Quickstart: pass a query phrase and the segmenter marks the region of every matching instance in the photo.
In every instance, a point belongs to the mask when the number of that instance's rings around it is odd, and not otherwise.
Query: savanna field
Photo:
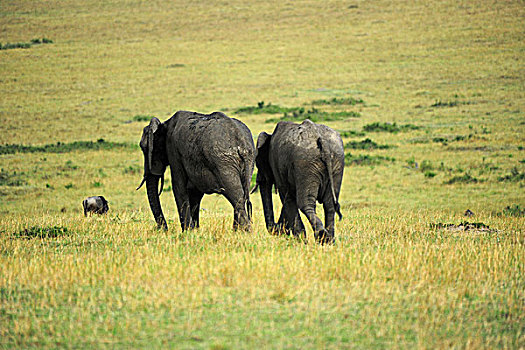
[[[56,1],[2,0],[0,8],[0,348],[60,348],[291,349],[392,348],[524,349],[525,340],[525,7],[523,1],[199,1]],[[250,195],[254,206],[252,233],[232,230],[233,209],[221,195],[206,195],[201,206],[201,228],[181,233],[168,170],[161,200],[170,231],[157,231],[144,189],[136,191],[143,174],[143,156],[138,144],[143,128],[154,115],[164,121],[179,109],[209,113],[219,110],[246,123],[255,138],[262,130],[271,133],[279,120],[301,121],[308,118],[339,131],[345,144],[345,169],[340,199],[343,219],[337,222],[334,245],[317,245],[308,224],[308,243],[266,232],[259,192]],[[82,199],[101,194],[110,202],[108,214],[83,217]],[[282,205],[274,194],[276,216]]]

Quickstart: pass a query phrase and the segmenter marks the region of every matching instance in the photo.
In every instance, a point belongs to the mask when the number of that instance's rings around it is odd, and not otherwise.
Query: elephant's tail
[[[335,193],[333,175],[332,158],[327,148],[323,146],[323,142],[320,136],[317,140],[317,144],[321,154],[321,158],[323,162],[326,166],[330,184],[329,184],[336,213],[338,214],[340,220],[342,219],[342,215],[340,211],[340,205],[338,201]]]
[[[243,189],[244,195],[244,200],[245,200],[248,219],[251,220],[252,216],[252,204],[250,200],[250,192],[251,176],[253,169],[251,165],[254,163],[249,161],[249,156],[243,152],[239,148],[239,154],[244,164],[244,167],[241,172],[241,181]]]

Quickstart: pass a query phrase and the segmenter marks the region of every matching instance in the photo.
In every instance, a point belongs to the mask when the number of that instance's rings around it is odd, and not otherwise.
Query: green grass
[[[281,1],[204,3],[185,1],[46,2],[46,6],[36,6],[33,0],[2,2],[0,42],[30,44],[29,48],[0,51],[0,348],[137,348],[268,349],[414,348],[519,349],[525,347],[523,301],[525,297],[524,145],[525,123],[525,78],[523,74],[523,4],[518,1],[423,2],[401,1],[346,2],[335,0],[289,4]],[[161,200],[170,230],[156,231],[144,189],[135,191],[143,176],[143,158],[138,145],[144,125],[154,116],[166,121],[177,109],[203,112],[224,111],[247,124],[254,135],[273,131],[276,121],[315,119],[339,131],[348,145],[340,202],[343,219],[336,222],[336,243],[332,246],[318,246],[308,225],[308,244],[266,233],[259,192],[252,195],[254,219],[252,233],[232,231],[232,207],[221,195],[204,196],[200,229],[182,233],[171,189],[169,170]],[[92,195],[102,195],[110,202],[108,214],[84,218],[81,200]],[[53,38],[51,46],[28,42],[32,38]],[[464,214],[468,208],[475,214],[467,219]],[[275,193],[275,209],[282,207]]]

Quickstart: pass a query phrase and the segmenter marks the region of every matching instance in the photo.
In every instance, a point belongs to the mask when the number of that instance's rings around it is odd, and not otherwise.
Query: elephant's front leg
[[[182,232],[190,228],[191,228],[191,221],[192,223],[190,204],[190,197],[188,191],[185,186],[184,186],[172,177],[172,186],[176,204],[178,211]]]
[[[180,222],[182,230],[183,231],[191,228],[191,224],[192,222],[190,205],[189,196],[185,193],[178,193],[175,195],[175,199],[179,215]]]
[[[328,234],[324,238],[323,244],[326,243],[333,243],[335,235],[335,208],[331,198],[327,198],[323,204],[324,213],[325,217],[325,228]]]
[[[306,231],[303,223],[300,216],[295,198],[288,197],[286,198],[281,197],[283,204],[283,206],[280,217],[278,222],[278,226],[280,231],[284,230],[288,234],[292,234],[295,236],[301,236],[301,238],[306,239]]]

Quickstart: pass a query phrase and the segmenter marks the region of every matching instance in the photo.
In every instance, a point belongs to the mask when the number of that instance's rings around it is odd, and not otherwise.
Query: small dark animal
[[[467,209],[464,214],[464,216],[470,217],[474,216],[474,212],[473,212],[469,209]]]
[[[102,196],[93,196],[85,199],[82,203],[84,210],[84,215],[87,216],[87,213],[105,214],[109,209],[107,200]]]

